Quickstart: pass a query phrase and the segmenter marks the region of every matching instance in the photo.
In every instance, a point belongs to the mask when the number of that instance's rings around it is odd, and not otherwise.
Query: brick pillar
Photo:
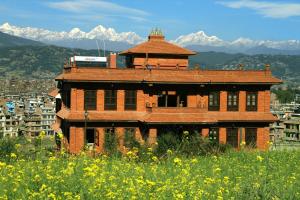
[[[97,90],[97,111],[104,111],[104,90]]]
[[[197,96],[195,95],[188,95],[187,98],[187,107],[195,107],[193,108],[197,107]]]
[[[118,90],[117,93],[117,111],[124,111],[124,104],[125,102],[124,103],[125,99],[124,101],[125,95],[125,91],[123,90]]]
[[[265,99],[264,97],[265,103],[265,107],[264,111],[266,112],[270,112],[270,105],[271,99],[270,101],[271,97],[271,93],[270,90],[266,90],[265,93]]]
[[[112,68],[117,68],[117,58],[115,57],[117,57],[116,53],[110,53],[109,60],[109,67]]]
[[[245,112],[246,110],[246,91],[240,91],[239,96],[239,111],[241,112]]]
[[[258,100],[257,111],[260,112],[264,112],[265,108],[265,97],[264,99],[265,95],[265,91],[258,91],[258,97],[257,102]]]
[[[204,137],[208,137],[209,133],[209,128],[203,128],[202,131],[202,136]]]
[[[219,129],[219,143],[224,144],[226,144],[226,128],[222,128],[224,127],[220,128]]]
[[[70,153],[76,153],[74,154],[80,153],[84,146],[84,128],[74,127],[70,127]]]
[[[227,110],[227,91],[221,91],[220,94],[220,112],[226,112]]]
[[[78,110],[77,109],[77,89],[75,88],[71,88],[71,99],[70,103],[71,101],[70,109],[74,111]]]
[[[155,128],[150,128],[149,131],[148,144],[150,145],[154,145],[157,141],[157,129]]]
[[[258,128],[257,131],[257,148],[261,150],[266,150],[268,149],[269,133],[269,127],[264,127],[262,128]]]
[[[77,89],[77,111],[84,111],[84,90],[82,89]]]
[[[96,147],[96,151],[97,153],[101,153],[104,152],[104,143],[105,139],[104,128],[98,128],[96,129],[98,136],[98,142],[97,140],[98,145]]]
[[[124,147],[124,128],[118,127],[116,129],[116,135],[118,142],[118,147],[121,152],[123,152],[125,148]]]
[[[140,128],[136,128],[135,133],[135,138],[140,144],[144,144],[145,141],[143,139]]]
[[[137,111],[146,111],[146,105],[145,98],[143,90],[137,90]]]

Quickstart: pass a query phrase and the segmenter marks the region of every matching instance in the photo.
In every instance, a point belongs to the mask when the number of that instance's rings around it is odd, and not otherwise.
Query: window
[[[126,90],[125,93],[125,110],[136,110],[137,98],[137,91],[135,90]]]
[[[161,92],[158,96],[158,107],[187,107],[187,95],[185,94],[178,94],[178,92],[176,91],[161,91]]]
[[[256,146],[257,138],[257,129],[255,128],[246,128],[245,131],[245,142],[247,146],[251,146],[254,147]]]
[[[219,128],[210,128],[209,131],[209,140],[213,142],[218,143],[219,141]]]
[[[84,106],[85,110],[96,110],[97,98],[97,91],[95,90],[85,90],[84,93]]]
[[[209,95],[209,105],[208,110],[211,111],[218,111],[220,107],[220,92],[218,91],[213,91],[215,92],[210,92]]]
[[[117,90],[105,90],[104,109],[107,110],[116,110],[117,108]]]
[[[89,144],[94,144],[96,140],[96,138],[95,129],[91,128],[87,128],[86,131],[86,143]]]
[[[239,93],[237,91],[231,92],[233,91],[229,92],[228,91],[227,100],[227,110],[230,111],[238,111],[239,103],[238,104],[239,100]]]
[[[249,111],[257,111],[257,92],[247,92],[246,97],[246,110]]]
[[[227,144],[231,145],[232,147],[237,148],[238,146],[238,128],[227,128],[226,132],[227,134],[226,133],[226,138]]]

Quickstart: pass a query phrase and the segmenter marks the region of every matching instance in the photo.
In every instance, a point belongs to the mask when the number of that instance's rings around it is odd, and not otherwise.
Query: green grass
[[[217,156],[200,156],[188,158],[173,155],[171,151],[161,159],[153,156],[150,149],[146,153],[148,158],[137,162],[136,152],[132,151],[123,157],[113,157],[101,156],[94,158],[84,155],[77,156],[57,155],[49,157],[43,157],[33,160],[26,161],[14,154],[9,155],[10,159],[0,161],[0,199],[300,199],[300,151],[280,151],[260,152],[254,151],[230,152]]]

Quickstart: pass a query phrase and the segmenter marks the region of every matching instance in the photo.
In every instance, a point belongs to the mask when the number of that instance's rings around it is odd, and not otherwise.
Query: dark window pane
[[[86,129],[86,143],[89,144],[94,144],[95,142],[95,130],[90,128]]]
[[[228,92],[227,99],[227,110],[230,111],[238,111],[239,104],[238,103],[239,92],[235,91],[230,91],[232,92]]]
[[[218,143],[219,141],[219,128],[210,128],[209,131],[209,140],[213,142]]]
[[[218,91],[214,91],[216,92],[210,92],[209,95],[209,101],[208,106],[209,104],[208,110],[211,111],[218,111],[220,107],[220,92]]]
[[[257,111],[257,96],[258,96],[257,92],[247,92],[246,95],[246,110],[249,111]]]
[[[95,90],[85,90],[84,93],[84,106],[85,110],[96,110],[97,98],[97,91]]]
[[[116,110],[117,108],[117,90],[105,90],[105,92],[104,97],[105,95],[104,104],[104,109],[107,110]]]
[[[227,128],[226,131],[226,138],[227,144],[231,145],[233,147],[237,148],[238,146],[238,128]]]
[[[254,147],[256,147],[257,139],[257,128],[246,128],[245,131],[245,141],[246,145]]]
[[[126,90],[125,93],[125,110],[136,110],[137,98],[137,91],[135,90]]]

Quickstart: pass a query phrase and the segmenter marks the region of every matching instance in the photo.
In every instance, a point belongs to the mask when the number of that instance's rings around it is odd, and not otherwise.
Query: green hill
[[[27,45],[36,46],[40,46],[44,45],[43,43],[27,39],[10,35],[2,32],[0,32],[0,48],[3,47],[20,46]]]

